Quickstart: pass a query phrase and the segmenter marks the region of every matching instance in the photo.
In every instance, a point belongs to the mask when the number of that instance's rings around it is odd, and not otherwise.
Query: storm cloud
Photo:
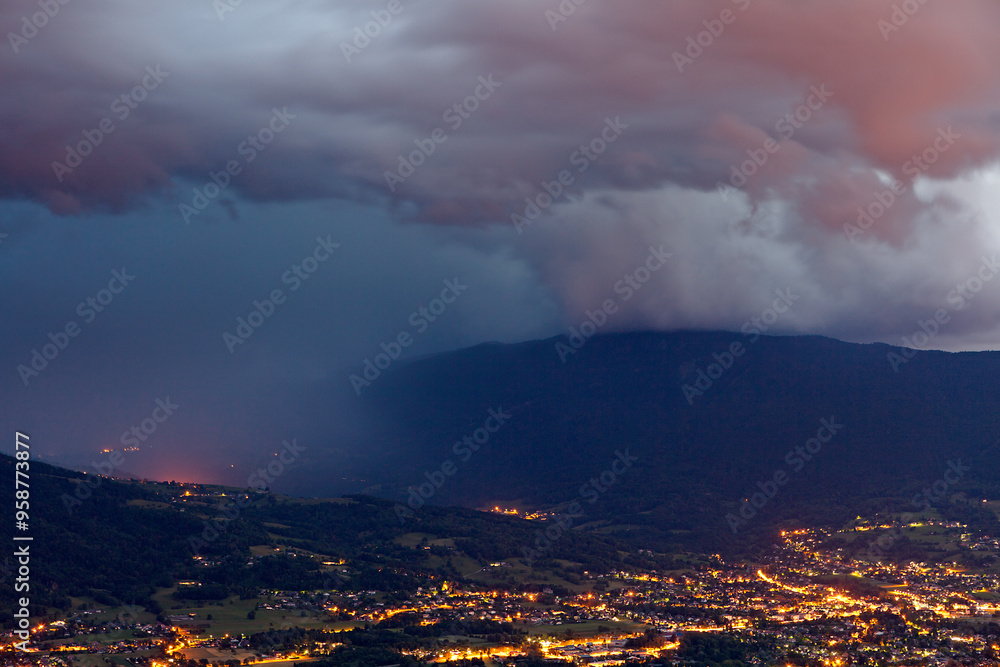
[[[353,421],[347,373],[399,332],[444,279],[465,278],[476,285],[409,354],[433,352],[489,340],[514,341],[560,333],[599,305],[659,247],[671,255],[609,322],[608,329],[738,329],[769,306],[777,289],[800,296],[772,333],[819,333],[849,340],[897,342],[942,308],[950,320],[930,346],[951,349],[996,348],[1000,282],[990,282],[999,248],[1000,45],[995,38],[1000,10],[992,1],[789,0],[625,1],[304,0],[262,3],[198,0],[149,3],[7,2],[0,11],[5,42],[0,60],[0,229],[5,321],[6,403],[37,415],[71,405],[77,420],[129,424],[163,392],[186,395],[173,438],[244,451],[250,432],[280,442],[283,408],[268,404],[297,405],[304,388],[337,384],[344,392],[344,423]],[[15,370],[122,266],[135,266],[137,278],[30,387]],[[282,275],[327,235],[342,248],[232,355],[219,339],[275,288],[290,289]],[[80,451],[91,451],[103,437],[85,427]],[[220,412],[267,422],[224,425]],[[93,401],[77,397],[96,381]]]

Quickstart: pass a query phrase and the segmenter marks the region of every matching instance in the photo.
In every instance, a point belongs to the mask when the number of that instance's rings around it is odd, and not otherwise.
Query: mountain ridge
[[[1000,375],[1000,352],[909,351],[883,343],[854,344],[820,336],[753,336],[736,332],[597,333],[561,362],[556,345],[570,345],[566,336],[511,344],[480,345],[396,365],[361,398],[378,429],[365,443],[374,464],[364,474],[386,496],[404,502],[449,460],[458,467],[426,502],[470,506],[517,503],[530,508],[552,508],[572,501],[585,483],[606,469],[618,451],[630,447],[643,461],[595,505],[595,520],[634,524],[645,515],[663,536],[685,531],[730,534],[708,542],[730,543],[734,537],[724,520],[780,470],[796,474],[760,517],[761,529],[772,530],[783,521],[825,514],[844,516],[885,496],[901,497],[939,477],[952,459],[969,460],[993,443],[1000,428],[1000,390],[993,379]],[[512,418],[467,460],[455,460],[455,445],[476,432],[491,408],[507,411]],[[785,455],[815,437],[823,419],[845,424],[821,452],[790,470]],[[995,451],[962,483],[979,493],[994,490],[986,471],[1000,469]],[[894,370],[889,355],[911,356]],[[830,512],[800,511],[825,506]]]

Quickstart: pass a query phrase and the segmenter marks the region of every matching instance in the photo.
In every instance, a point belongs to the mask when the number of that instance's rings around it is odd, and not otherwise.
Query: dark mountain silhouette
[[[946,494],[932,495],[933,504],[948,504],[956,491],[996,497],[1000,447],[987,452],[1000,434],[1000,353],[915,352],[881,344],[852,344],[821,337],[754,337],[733,333],[680,332],[597,335],[561,360],[556,343],[568,344],[566,337],[511,345],[487,344],[398,365],[374,382],[363,398],[378,429],[363,448],[371,458],[365,478],[376,483],[372,491],[401,500],[440,483],[426,503],[474,506],[518,503],[531,508],[564,507],[573,500],[582,501],[586,519],[655,547],[670,544],[723,549],[741,548],[771,533],[782,521],[838,521],[909,500],[953,469]],[[511,416],[477,451],[459,441],[485,426],[491,408]],[[619,474],[605,492],[599,475],[624,453],[638,460]],[[743,354],[729,358],[734,342]],[[743,507],[748,498],[763,508]]]

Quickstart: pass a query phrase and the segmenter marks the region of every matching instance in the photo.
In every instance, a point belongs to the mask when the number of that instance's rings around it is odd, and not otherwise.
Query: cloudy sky
[[[800,297],[770,330],[899,344],[941,310],[949,319],[926,347],[967,351],[1000,348],[1000,266],[1000,105],[1000,7],[990,0],[931,2],[875,0],[562,0],[270,0],[179,0],[157,3],[16,0],[0,6],[0,235],[0,426],[30,432],[38,454],[66,464],[90,465],[135,425],[142,436],[123,467],[150,477],[241,481],[290,437],[343,437],[359,422],[350,376],[401,334],[411,335],[406,358],[491,341],[513,342],[562,334],[610,296],[622,305],[604,330],[738,329],[770,306],[778,289]],[[618,296],[625,276],[644,281],[627,302]],[[654,272],[643,271],[652,248],[671,257]]]

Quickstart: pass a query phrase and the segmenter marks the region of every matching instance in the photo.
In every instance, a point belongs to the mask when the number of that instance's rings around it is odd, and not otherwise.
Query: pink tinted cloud
[[[843,212],[865,203],[877,181],[874,167],[903,179],[903,164],[932,145],[938,128],[952,125],[961,138],[926,171],[941,178],[997,158],[999,137],[988,119],[997,101],[1000,46],[992,32],[1000,12],[989,0],[927,3],[886,39],[878,21],[892,21],[891,0],[754,0],[663,3],[642,2],[586,3],[553,30],[543,12],[558,5],[519,0],[503,3],[415,0],[349,64],[339,45],[369,18],[370,2],[290,3],[278,14],[243,7],[219,20],[197,0],[180,0],[165,9],[140,8],[120,1],[96,7],[68,5],[17,54],[5,54],[0,69],[8,95],[0,105],[0,193],[36,199],[65,214],[96,207],[122,209],[155,194],[184,201],[187,180],[197,184],[234,157],[237,145],[264,122],[272,106],[289,106],[301,120],[232,187],[249,200],[339,196],[415,204],[422,220],[441,223],[506,222],[520,201],[568,166],[573,151],[596,136],[606,117],[621,116],[630,126],[617,143],[577,177],[571,189],[578,194],[593,189],[654,190],[670,183],[707,189],[727,178],[734,159],[775,132],[774,122],[806,99],[811,86],[827,85],[835,95],[745,188],[754,202],[782,196],[808,220],[833,229]],[[51,166],[104,117],[112,100],[135,85],[145,66],[159,62],[172,74],[76,171],[59,181]],[[385,173],[436,127],[446,127],[441,113],[473,92],[477,77],[493,73],[503,84],[395,193],[386,186]],[[725,11],[734,21],[680,73],[674,55]],[[917,203],[895,209],[897,221],[874,232],[894,239]],[[0,10],[0,26],[15,30],[24,11],[9,5]],[[824,183],[802,185],[808,175]]]

